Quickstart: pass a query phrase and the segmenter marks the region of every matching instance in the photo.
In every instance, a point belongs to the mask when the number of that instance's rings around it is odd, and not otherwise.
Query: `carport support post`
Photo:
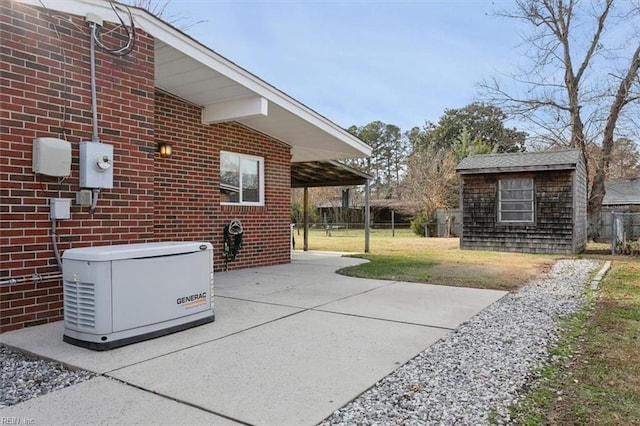
[[[370,181],[371,180],[367,179],[365,185],[365,226],[364,230],[365,236],[365,245],[364,249],[365,253],[369,253],[370,249],[369,248],[369,241],[370,219]]]
[[[303,217],[304,227],[303,238],[304,240],[303,245],[303,249],[305,252],[308,251],[308,243],[309,225],[308,202],[308,189],[305,185],[303,195]]]
[[[395,237],[395,210],[392,209],[391,212],[391,223],[392,233],[392,237]]]

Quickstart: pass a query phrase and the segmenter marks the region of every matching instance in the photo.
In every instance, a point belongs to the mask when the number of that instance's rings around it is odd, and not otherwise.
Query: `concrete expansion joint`
[[[179,398],[177,398],[155,390],[123,380],[105,373],[98,375],[105,378],[105,379],[112,380],[126,386],[129,386],[135,389],[178,403],[183,405],[188,406],[206,413],[221,417],[232,421],[240,425],[251,426],[255,426],[252,424],[241,420],[202,406]]]
[[[604,265],[591,282],[590,285],[591,290],[598,290],[599,288],[600,283],[610,268],[611,264],[611,261],[606,261]]]
[[[456,330],[462,323],[455,327],[450,327],[435,325],[414,322],[397,320],[372,316],[341,312],[321,309],[310,308],[309,311],[313,311],[318,312],[327,313],[344,316],[358,318],[362,318],[383,321],[398,324],[415,326],[452,331]]]

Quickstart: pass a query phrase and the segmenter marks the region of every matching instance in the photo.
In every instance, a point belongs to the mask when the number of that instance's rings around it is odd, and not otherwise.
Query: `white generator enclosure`
[[[63,256],[64,306],[64,341],[79,346],[96,350],[105,350],[164,335],[214,321],[213,298],[213,249],[209,242],[164,242],[79,248],[66,250]]]

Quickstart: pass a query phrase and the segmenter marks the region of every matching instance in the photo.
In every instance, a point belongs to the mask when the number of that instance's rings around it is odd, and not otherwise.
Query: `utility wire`
[[[97,25],[93,25],[92,30],[92,36],[100,47],[107,52],[115,56],[125,56],[132,52],[135,47],[136,41],[135,23],[130,8],[125,6],[126,11],[129,19],[129,25],[126,24],[121,15],[121,10],[115,6],[113,2],[109,1],[111,7],[120,22],[119,28],[120,26],[126,31],[127,41],[124,45],[116,48],[110,48],[105,45],[102,40],[103,35],[109,34],[115,30],[115,28],[104,34],[101,33],[102,28]]]

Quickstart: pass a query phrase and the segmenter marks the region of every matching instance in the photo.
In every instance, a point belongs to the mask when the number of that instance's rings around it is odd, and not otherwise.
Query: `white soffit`
[[[360,140],[343,129],[254,76],[230,63],[229,68],[218,71],[213,68],[219,60],[227,61],[208,49],[196,45],[207,52],[201,52],[191,46],[194,56],[203,56],[197,60],[178,48],[170,46],[156,37],[156,86],[164,90],[203,108],[202,119],[204,123],[216,123],[226,121],[236,121],[285,143],[292,147],[292,161],[311,161],[332,160],[367,156],[371,155],[371,148]]]

